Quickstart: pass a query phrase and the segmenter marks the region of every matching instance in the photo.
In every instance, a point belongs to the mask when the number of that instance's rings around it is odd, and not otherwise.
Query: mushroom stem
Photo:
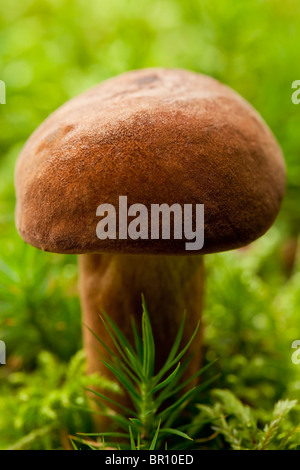
[[[80,291],[83,314],[83,322],[112,349],[115,350],[113,343],[101,321],[99,315],[102,309],[110,316],[128,338],[132,340],[131,317],[135,318],[137,325],[140,325],[142,309],[140,294],[144,294],[150,317],[156,346],[156,370],[160,368],[166,359],[177,333],[184,311],[186,311],[185,329],[183,334],[182,345],[187,343],[195,330],[197,323],[201,318],[203,295],[204,269],[202,256],[169,256],[97,254],[84,254],[79,256],[80,286]],[[84,343],[86,352],[88,373],[97,372],[106,377],[112,378],[111,374],[99,359],[102,354],[108,356],[106,351],[88,329],[84,328]],[[200,366],[202,341],[201,327],[189,349],[194,355],[185,373],[185,377],[195,373]]]

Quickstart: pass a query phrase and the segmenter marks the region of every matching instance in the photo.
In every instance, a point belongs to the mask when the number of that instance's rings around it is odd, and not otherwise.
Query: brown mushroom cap
[[[69,101],[55,112],[33,133],[21,153],[17,163],[15,180],[17,197],[16,220],[18,231],[25,241],[43,250],[61,253],[81,253],[92,252],[190,254],[195,252],[185,250],[185,240],[99,240],[96,235],[97,222],[96,209],[100,204],[109,203],[118,208],[119,196],[128,196],[128,205],[139,203],[146,205],[150,213],[151,204],[205,204],[205,243],[199,254],[228,250],[246,245],[260,236],[271,226],[279,210],[285,187],[285,167],[281,151],[272,133],[256,111],[235,92],[212,78],[183,70],[156,68],[129,72],[105,82]]]

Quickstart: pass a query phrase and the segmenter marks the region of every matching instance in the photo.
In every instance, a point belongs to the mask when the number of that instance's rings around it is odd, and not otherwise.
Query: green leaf
[[[78,433],[76,434],[80,436],[95,437],[129,437],[129,435],[128,433],[114,432],[102,432],[100,433]]]
[[[142,327],[143,349],[143,370],[145,377],[149,378],[153,375],[155,359],[155,348],[153,335],[148,312],[145,302],[144,297],[142,297],[143,312],[142,319]]]
[[[149,449],[150,450],[155,450],[156,445],[159,433],[161,422],[161,421],[160,419],[154,436],[150,446]]]
[[[70,441],[74,450],[79,450],[77,446],[74,441],[74,439],[70,439]]]
[[[97,340],[107,351],[113,359],[117,362],[119,366],[123,368],[128,375],[137,383],[139,382],[139,381],[135,374],[127,367],[126,366],[125,362],[122,362],[118,356],[103,342],[103,340],[86,325],[84,323],[84,325],[93,335]]]
[[[158,376],[154,377],[154,381],[156,381],[160,380],[163,375],[170,369],[170,365],[178,349],[182,338],[184,327],[186,315],[186,312],[184,312],[178,331],[174,342],[167,359],[165,364],[161,369],[157,375]]]
[[[105,327],[113,341],[119,353],[122,358],[127,364],[130,368],[132,366],[131,365],[127,358],[122,349],[122,346],[125,349],[131,350],[131,347],[129,343],[116,325],[104,312],[103,314],[108,321],[106,322],[102,316],[100,316],[101,319]],[[130,352],[134,355],[133,351]],[[111,328],[109,326],[110,324]]]
[[[166,400],[176,394],[189,383],[194,378],[200,375],[201,374],[200,370],[199,373],[194,374],[193,378],[192,377],[182,384],[181,384],[173,390],[167,394],[158,397],[159,403]],[[218,378],[220,377],[220,374],[217,374],[204,382],[198,386],[197,391],[198,389],[198,393],[202,391],[206,388]]]
[[[184,438],[185,439],[192,441],[193,441],[193,439],[185,433],[176,429],[170,428],[161,428],[160,432],[161,434],[165,433],[168,434],[172,434],[177,435]]]
[[[140,434],[138,434],[137,439],[137,450],[140,450],[141,448],[141,438]]]
[[[140,419],[134,418],[129,418],[130,421],[140,427],[141,427],[143,423],[142,422]]]
[[[141,381],[145,381],[145,377],[142,365],[141,365],[139,360],[136,356],[132,354],[130,350],[126,348],[125,351],[128,357],[131,364],[131,366],[130,366],[135,373],[140,377]]]
[[[178,362],[188,349],[189,348],[197,333],[200,325],[200,320],[197,324],[195,329],[190,339],[187,344],[181,351],[174,359],[171,363],[171,367]]]
[[[191,397],[198,389],[200,387],[195,387],[188,391],[174,403],[167,408],[161,412],[159,413],[158,417],[161,418],[162,421],[168,416],[173,409],[178,409],[180,405],[186,401],[188,401]]]
[[[163,388],[171,382],[172,382],[176,375],[180,367],[180,363],[179,362],[175,370],[162,382],[157,385],[153,388],[152,393],[154,394],[158,391]]]
[[[124,406],[112,399],[92,389],[86,388],[86,390],[92,393],[102,399],[106,401],[115,405],[121,409],[127,414],[132,415],[136,417],[138,416],[137,413],[130,409]]]
[[[117,355],[106,345],[103,341],[90,327],[85,324],[83,324],[84,327],[88,329],[90,333],[94,336],[101,345],[106,349],[110,356],[118,359]]]
[[[123,349],[127,348],[131,350],[132,354],[134,352],[131,345],[125,336],[115,322],[111,319],[107,313],[103,311],[102,313],[107,323],[111,329],[114,335],[114,336],[119,342]]]
[[[140,361],[142,362],[143,360],[143,352],[142,343],[137,327],[134,317],[131,317],[131,321],[132,329],[134,337],[135,345],[138,356]]]
[[[157,375],[158,375],[160,379],[169,369],[178,363],[181,358],[189,348],[197,333],[199,328],[200,322],[198,322],[193,334],[190,339],[186,345],[181,351],[174,359],[169,362],[167,361],[160,371]]]
[[[210,368],[218,359],[216,359],[206,365],[190,377],[185,381],[180,384],[175,390],[174,388],[174,393],[176,393],[186,386],[192,381],[196,378],[203,374],[206,370]],[[217,374],[214,378],[204,383],[207,385],[209,384],[218,377],[220,376],[218,375]]]
[[[129,428],[130,440],[131,450],[136,450],[136,447],[132,432],[130,425]]]
[[[112,365],[103,360],[100,361],[115,375],[115,376],[121,383],[130,394],[132,398],[133,398],[138,401],[140,401],[140,397],[138,394],[129,378],[124,375],[122,371],[118,370]]]

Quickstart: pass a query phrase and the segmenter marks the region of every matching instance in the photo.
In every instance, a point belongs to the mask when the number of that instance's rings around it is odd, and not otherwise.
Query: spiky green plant
[[[186,345],[180,351],[179,348],[181,343],[185,320],[184,314],[178,332],[165,363],[159,371],[155,374],[155,344],[148,311],[143,297],[142,332],[140,336],[136,323],[132,319],[132,327],[134,339],[134,347],[127,339],[110,317],[105,312],[101,318],[103,323],[113,341],[118,354],[114,353],[99,337],[95,335],[110,355],[111,361],[100,359],[103,363],[115,376],[121,385],[129,393],[132,403],[132,407],[128,408],[98,391],[87,389],[100,400],[103,409],[103,400],[117,408],[119,412],[113,411],[107,408],[98,413],[111,419],[118,428],[118,432],[111,432],[82,434],[83,438],[77,437],[73,439],[85,444],[92,448],[98,448],[85,438],[101,438],[100,448],[107,446],[122,449],[145,449],[152,450],[166,447],[166,440],[171,436],[184,440],[192,441],[194,437],[187,434],[185,425],[175,426],[177,419],[198,394],[210,383],[212,379],[197,386],[192,387],[186,391],[188,385],[208,368],[211,364],[207,365],[185,380],[180,380],[189,362],[190,357],[185,358],[180,362],[187,352],[199,328],[199,323],[192,336]],[[110,441],[121,437],[122,441],[117,444]]]

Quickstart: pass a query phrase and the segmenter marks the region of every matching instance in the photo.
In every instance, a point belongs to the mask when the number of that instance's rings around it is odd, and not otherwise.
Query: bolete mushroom
[[[158,352],[157,367],[165,359],[185,309],[187,313],[183,341],[187,342],[201,316],[203,293],[203,254],[225,251],[244,246],[261,236],[272,224],[279,210],[285,187],[285,167],[281,151],[269,128],[255,110],[233,90],[209,77],[183,70],[155,68],[129,72],[100,84],[68,102],[51,115],[31,136],[18,158],[15,181],[17,197],[16,222],[19,233],[27,243],[43,250],[58,253],[79,254],[80,290],[84,322],[113,349],[111,341],[99,318],[100,310],[104,309],[128,336],[131,330],[131,316],[139,317],[141,313],[141,296],[143,292],[150,314]],[[193,204],[205,204],[205,240],[202,250],[190,251],[185,250],[185,239],[162,239],[118,237],[101,240],[97,237],[96,228],[100,219],[95,212],[101,203],[115,206],[118,217],[119,196],[127,196],[128,205],[139,203],[150,209],[152,204]],[[102,349],[91,333],[86,328],[84,338],[89,371],[109,375],[94,347]],[[192,345],[193,356],[188,373],[192,374],[200,365],[202,345],[200,330]]]

